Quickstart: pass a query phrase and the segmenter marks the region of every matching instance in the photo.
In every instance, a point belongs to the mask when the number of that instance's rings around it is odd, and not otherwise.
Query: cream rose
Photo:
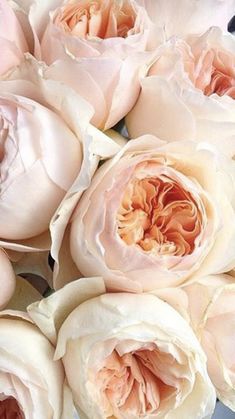
[[[106,295],[103,278],[84,278],[69,284],[51,296],[38,303],[35,303],[28,308],[29,314],[41,329],[56,345],[55,359],[62,359],[75,404],[82,417],[95,419],[108,418],[180,418],[185,417],[202,418],[211,417],[215,403],[215,393],[206,372],[206,360],[198,342],[191,329],[179,314],[168,305],[153,295],[120,293]]]
[[[42,7],[41,2],[31,1],[27,9],[28,19],[34,35],[35,45],[34,53],[37,59],[45,61],[49,66],[48,73],[49,77],[56,80],[63,81],[73,88],[94,107],[95,112],[91,122],[98,128],[107,129],[113,126],[129,112],[136,102],[140,89],[139,74],[142,65],[149,61],[149,55],[145,53],[146,49],[155,47],[163,36],[151,27],[153,26],[144,8],[137,4],[136,0],[101,0],[92,2],[88,0],[80,1],[75,0],[65,1],[59,0],[48,2]],[[17,0],[19,4],[25,8],[25,2]]]
[[[72,257],[80,272],[85,276],[98,274],[103,276],[109,289],[116,290],[148,291],[153,289],[179,285],[190,279],[202,274],[224,272],[234,266],[235,255],[234,246],[235,223],[234,212],[234,162],[224,157],[205,144],[196,144],[192,142],[180,142],[167,144],[152,136],[144,136],[128,143],[113,159],[107,162],[98,170],[89,187],[78,204],[72,220],[70,241]]]
[[[24,52],[27,52],[29,49],[23,30],[19,21],[14,11],[10,6],[7,0],[0,0],[0,45],[1,53],[0,72],[0,76],[5,73],[13,67],[19,64],[23,57]]]
[[[0,82],[0,156],[1,162],[0,243],[5,248],[22,251],[51,250],[56,260],[62,239],[69,218],[79,194],[88,186],[92,175],[101,157],[108,157],[121,148],[109,138],[90,125],[89,121],[93,112],[91,106],[66,85],[46,78],[44,74],[44,67],[28,56],[20,66],[8,75],[6,80]],[[60,211],[60,205],[65,202],[62,215]]]
[[[0,248],[0,268],[1,272],[0,277],[0,286],[1,290],[0,299],[0,309],[4,308],[12,296],[14,292],[15,288],[15,275],[13,269],[6,253]]]
[[[234,331],[235,313],[234,302],[235,304],[235,288],[234,279],[228,275],[220,275],[218,276],[210,276],[202,279],[196,283],[182,289],[187,299],[188,312],[190,321],[199,340],[207,356],[207,361],[208,373],[216,389],[218,398],[231,409],[235,412],[235,379],[234,366],[235,362],[234,349],[234,343],[235,335]],[[181,300],[177,298],[178,302]]]
[[[154,134],[167,141],[172,141],[184,139],[198,141],[202,140],[213,143],[224,152],[234,155],[235,149],[235,37],[229,33],[224,34],[217,28],[213,28],[201,36],[188,37],[187,42],[180,39],[174,38],[157,49],[153,60],[145,77],[141,80],[142,88],[141,93],[135,106],[126,119],[127,127],[132,138],[147,133]]]
[[[0,339],[0,417],[16,417],[20,419],[66,419],[72,417],[72,405],[70,405],[69,393],[64,383],[65,377],[62,362],[53,360],[54,351],[54,347],[40,331],[31,321],[25,313],[10,311],[5,311],[0,314],[0,326],[1,330]]]

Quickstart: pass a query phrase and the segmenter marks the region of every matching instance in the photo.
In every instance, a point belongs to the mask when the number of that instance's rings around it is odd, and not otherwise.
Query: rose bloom
[[[0,0],[0,47],[2,52],[1,56],[0,69],[0,75],[2,75],[15,66],[18,65],[23,58],[23,54],[29,50],[29,49],[21,24],[18,19],[14,11],[10,6],[7,0]]]
[[[114,158],[101,166],[92,180],[91,185],[82,197],[73,216],[70,240],[72,257],[80,272],[85,276],[98,274],[103,276],[109,289],[116,290],[148,291],[157,288],[180,285],[190,278],[207,273],[223,272],[233,267],[235,258],[234,241],[235,228],[234,205],[234,162],[221,155],[207,145],[190,142],[165,143],[152,136],[144,136],[128,143]]]
[[[235,412],[235,374],[234,367],[235,363],[234,350],[234,343],[235,335],[234,331],[235,315],[234,300],[235,302],[235,288],[234,279],[231,275],[213,275],[201,278],[196,282],[177,290],[169,289],[162,290],[157,294],[174,307],[189,322],[198,338],[207,357],[207,363],[208,373],[212,382],[216,389],[218,398],[231,409]]]
[[[234,0],[138,0],[138,3],[145,7],[151,19],[156,25],[164,28],[165,35],[167,39],[176,35],[182,37],[188,36],[190,34],[200,34],[209,29],[212,25],[217,26],[226,31],[230,20],[234,14],[235,6]]]
[[[85,278],[71,283],[41,302],[32,304],[28,309],[30,315],[45,334],[56,343],[55,359],[62,359],[75,404],[82,417],[95,419],[116,418],[175,418],[179,417],[202,418],[211,417],[215,403],[215,393],[206,371],[206,359],[194,334],[182,317],[171,307],[153,295],[120,293],[106,294],[103,278]]]
[[[6,253],[0,248],[0,271],[1,269],[0,282],[1,291],[0,298],[0,309],[4,308],[12,296],[14,292],[15,288],[15,275],[13,269]]]
[[[143,134],[150,133],[168,141],[180,140],[184,139],[198,141],[204,140],[212,143],[234,156],[235,114],[235,37],[229,33],[224,34],[217,28],[212,28],[206,33],[200,36],[189,37],[187,42],[174,38],[157,49],[152,63],[148,69],[146,77],[141,80],[142,90],[135,106],[126,119],[128,130],[132,138]]]
[[[70,418],[72,409],[65,391],[64,383],[65,377],[62,362],[53,360],[54,351],[54,347],[40,331],[31,321],[25,313],[10,311],[3,311],[0,316],[0,326],[1,330],[0,339],[0,417],[5,418],[32,419],[53,419]],[[65,408],[68,410],[65,412],[63,404],[64,395],[66,399]]]
[[[144,8],[137,4],[136,0],[98,0],[94,1],[86,0],[75,0],[65,1],[59,0],[47,2],[43,5],[34,2],[27,9],[29,23],[34,34],[35,54],[36,58],[45,61],[49,66],[48,73],[52,79],[63,81],[72,87],[94,107],[95,113],[92,119],[92,124],[101,129],[107,129],[113,126],[129,112],[136,102],[140,89],[139,75],[140,67],[150,58],[145,50],[158,44],[158,36],[155,31],[151,32],[152,24]],[[21,7],[25,7],[25,2],[17,0]]]

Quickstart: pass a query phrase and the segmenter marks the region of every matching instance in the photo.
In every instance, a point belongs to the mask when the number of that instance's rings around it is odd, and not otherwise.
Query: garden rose
[[[128,143],[113,159],[107,162],[98,170],[89,187],[78,204],[72,219],[70,242],[72,257],[82,275],[89,276],[97,274],[103,276],[109,289],[115,290],[148,291],[153,289],[179,285],[193,277],[210,273],[223,272],[233,267],[235,262],[234,241],[235,228],[234,207],[234,162],[224,157],[205,144],[198,144],[191,142],[180,142],[167,144],[152,136],[144,136]]]
[[[84,278],[69,284],[46,299],[29,307],[29,314],[47,336],[56,341],[55,359],[62,359],[75,404],[83,416],[94,419],[111,417],[116,418],[180,418],[185,417],[202,418],[211,417],[215,403],[214,389],[207,375],[205,357],[195,336],[190,328],[180,315],[168,305],[153,295],[120,293],[106,295],[103,278]]]
[[[234,331],[235,311],[234,307],[235,289],[234,278],[230,275],[226,274],[220,275],[212,275],[200,278],[196,282],[177,289],[163,289],[156,292],[157,296],[167,302],[181,314],[191,326],[199,340],[204,351],[207,356],[207,365],[210,378],[216,389],[218,398],[231,409],[235,411],[235,389],[234,366],[234,353],[233,349],[234,343]]]
[[[25,313],[10,311],[5,311],[0,314],[0,325],[1,329],[0,342],[0,417],[15,417],[25,419],[51,419],[72,418],[72,408],[66,395],[64,380],[65,380],[63,365],[60,361],[53,361],[54,350],[53,346],[47,339],[31,321]],[[64,404],[64,396],[67,403]]]
[[[1,291],[0,298],[0,309],[1,309],[6,306],[6,305],[12,296],[14,292],[15,288],[15,275],[13,269],[9,260],[5,252],[1,249],[0,250],[0,267],[1,271],[0,282]]]
[[[50,250],[58,252],[61,240],[73,207],[73,202],[88,184],[93,173],[96,168],[101,157],[112,155],[119,147],[109,138],[101,133],[105,137],[100,139],[100,132],[89,124],[92,113],[92,107],[67,86],[44,77],[43,67],[30,57],[26,57],[25,61],[3,81],[0,82],[1,101],[0,106],[1,195],[0,212],[1,222],[0,231],[1,245],[6,248],[23,251]],[[61,202],[69,198],[62,218],[58,213]],[[82,180],[80,175],[82,171]]]
[[[135,106],[126,119],[128,129],[131,136],[136,137],[143,134],[150,133],[156,135],[165,140],[172,141],[184,139],[198,141],[204,140],[213,143],[223,151],[231,155],[235,154],[235,66],[235,37],[229,33],[224,34],[217,28],[212,28],[205,35],[188,37],[187,41],[174,38],[157,49],[152,64],[149,68],[145,78],[141,80],[142,88],[140,96]]]
[[[56,80],[63,81],[73,88],[94,107],[95,112],[91,122],[98,128],[107,129],[113,126],[129,112],[134,105],[140,91],[139,74],[142,65],[149,61],[149,55],[146,50],[158,44],[158,39],[163,37],[156,29],[152,31],[152,24],[144,8],[137,4],[136,0],[124,0],[118,1],[110,0],[90,2],[89,0],[79,1],[68,1],[56,0],[43,5],[37,2],[30,2],[31,6],[27,8],[29,22],[34,34],[35,44],[35,58],[45,61],[49,66],[48,73],[49,77]],[[18,4],[22,5],[22,1],[18,0]]]
[[[212,25],[217,26],[224,30],[226,30],[230,20],[234,14],[235,6],[234,0],[138,0],[139,3],[145,7],[152,21],[158,26],[163,27],[167,38],[169,38],[176,35],[182,37],[187,36],[190,34],[200,34],[209,29]]]
[[[0,75],[2,75],[15,66],[18,65],[23,58],[23,54],[28,51],[28,45],[24,35],[24,33],[20,23],[14,11],[10,6],[7,0],[0,0],[0,47],[2,52],[1,56],[0,69]]]

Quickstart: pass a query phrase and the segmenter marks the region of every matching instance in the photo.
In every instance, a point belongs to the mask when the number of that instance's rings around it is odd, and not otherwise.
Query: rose
[[[12,296],[14,292],[15,286],[15,275],[13,269],[9,260],[5,252],[1,249],[0,250],[0,268],[1,272],[0,279],[1,292],[0,297],[0,309],[4,308]]]
[[[28,47],[21,24],[18,20],[16,15],[6,0],[0,0],[0,47],[2,52],[1,56],[0,69],[0,75],[2,75],[13,67],[19,64],[23,57],[24,52],[28,52]]]
[[[64,84],[56,82],[44,77],[43,67],[30,57],[26,57],[25,61],[3,81],[0,83],[1,95],[0,113],[1,189],[0,215],[1,219],[0,235],[2,247],[20,251],[51,250],[56,260],[59,251],[62,238],[74,204],[83,190],[89,183],[92,175],[98,164],[99,158],[109,156],[120,148],[116,144],[89,124],[89,120],[92,114],[91,106]],[[62,215],[59,206],[66,200]]]
[[[56,346],[55,359],[61,358],[64,364],[67,378],[76,405],[83,417],[95,418],[135,418],[140,417],[147,418],[162,417],[166,418],[187,417],[200,418],[209,417],[212,413],[215,401],[214,390],[207,376],[205,357],[191,329],[178,313],[155,296],[144,294],[106,294],[103,278],[85,278],[71,283],[42,301],[31,305],[28,309],[29,315]]]
[[[184,139],[198,141],[204,140],[215,144],[223,152],[227,152],[231,155],[235,154],[234,146],[235,130],[235,73],[234,69],[235,63],[235,39],[230,33],[224,34],[217,28],[213,28],[205,34],[200,36],[189,37],[187,42],[179,39],[173,39],[157,49],[152,64],[149,68],[146,77],[142,79],[142,90],[136,105],[126,119],[128,129],[132,138],[143,134],[150,133],[168,141],[180,140]]]
[[[1,313],[0,318],[0,325],[1,329],[0,340],[0,417],[15,417],[25,419],[52,419],[71,418],[72,414],[72,406],[69,400],[69,394],[64,384],[65,379],[63,367],[61,361],[53,361],[54,349],[52,345],[31,321],[26,313],[22,313],[15,311],[6,311]],[[66,402],[63,407],[63,398]]]
[[[165,143],[152,136],[144,136],[128,143],[113,159],[107,162],[97,171],[89,187],[78,204],[72,219],[70,242],[72,257],[82,275],[89,276],[98,274],[103,276],[109,289],[114,290],[148,291],[157,288],[177,286],[199,275],[226,271],[234,266],[234,180],[234,162],[229,160],[207,145],[190,142]]]
[[[207,30],[212,26],[217,26],[224,30],[227,30],[228,23],[234,14],[235,6],[234,0],[154,0],[137,0],[142,5],[144,5],[152,21],[158,26],[164,27],[164,30],[167,38],[169,38],[176,35],[182,37],[187,36],[190,34],[200,34]]]
[[[49,65],[48,74],[50,78],[64,82],[75,89],[78,93],[92,104],[95,110],[92,120],[92,124],[102,129],[107,129],[113,126],[128,113],[134,105],[140,91],[139,74],[141,65],[149,60],[149,55],[145,53],[146,49],[155,46],[158,42],[156,31],[152,34],[151,29],[152,25],[144,8],[139,6],[135,0],[123,0],[118,2],[113,0],[97,0],[92,3],[88,0],[82,1],[59,1],[48,2],[42,7],[40,2],[30,2],[31,6],[27,9],[29,22],[34,34],[35,44],[35,55],[37,59],[41,59]],[[22,7],[22,0],[17,1]]]
[[[234,306],[235,296],[235,288],[234,279],[231,275],[213,275],[201,278],[197,282],[188,285],[179,289],[165,289],[157,292],[158,296],[166,301],[180,313],[188,322],[192,327],[200,342],[204,351],[207,356],[207,361],[208,373],[212,382],[216,389],[218,398],[231,409],[235,411],[235,395],[234,391],[235,387],[234,368],[234,353],[233,349],[235,312]]]

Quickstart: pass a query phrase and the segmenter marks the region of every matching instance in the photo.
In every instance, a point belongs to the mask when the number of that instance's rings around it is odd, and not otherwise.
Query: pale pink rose
[[[0,157],[1,161],[0,244],[5,248],[20,251],[51,250],[56,260],[64,232],[79,195],[89,185],[91,177],[98,164],[100,158],[111,156],[121,148],[108,137],[89,124],[90,119],[93,113],[91,106],[66,85],[46,78],[44,74],[44,67],[30,57],[26,57],[25,61],[15,70],[9,74],[6,80],[0,82],[1,99],[0,104]],[[59,207],[66,200],[63,210]]]
[[[24,52],[27,52],[29,48],[22,28],[13,9],[12,9],[7,0],[0,0],[0,46],[1,52],[0,71],[0,75],[2,75],[15,66],[19,64],[23,57]]]
[[[5,307],[12,296],[14,292],[15,288],[15,275],[13,269],[6,253],[0,248],[0,286],[1,290],[0,297],[0,309],[4,308]]]
[[[36,58],[44,61],[50,66],[48,70],[49,77],[56,80],[63,81],[73,88],[93,106],[95,111],[92,120],[92,124],[101,129],[107,129],[113,126],[129,112],[136,102],[140,89],[139,75],[142,65],[149,61],[149,54],[145,52],[147,48],[152,48],[158,44],[159,36],[156,29],[152,34],[152,24],[144,8],[138,5],[135,0],[101,0],[92,1],[86,0],[77,1],[72,0],[68,1],[57,0],[49,2],[42,6],[41,3],[34,3],[27,9],[29,21],[34,34]],[[22,5],[22,0],[17,1]]]
[[[190,324],[198,338],[207,357],[207,363],[208,373],[212,382],[216,389],[218,398],[231,409],[235,412],[235,357],[234,353],[235,331],[234,327],[235,319],[235,289],[234,278],[226,274],[200,278],[197,282],[182,288],[179,291],[166,289],[157,294],[175,308]]]
[[[80,272],[85,276],[99,275],[103,276],[109,289],[116,290],[146,291],[182,284],[189,279],[206,273],[224,272],[234,266],[235,258],[234,176],[235,164],[232,160],[225,158],[207,145],[190,142],[165,143],[152,136],[144,136],[128,143],[113,159],[105,163],[97,171],[89,187],[82,197],[72,218],[70,242],[72,257]]]
[[[0,313],[0,326],[1,330],[0,339],[0,418],[34,419],[71,419],[73,406],[71,400],[68,389],[65,385],[65,376],[62,362],[53,360],[54,352],[54,347],[32,322],[27,314],[22,312],[6,310]]]
[[[199,419],[211,417],[215,403],[215,392],[206,372],[206,358],[192,330],[180,315],[168,305],[153,295],[120,293],[106,294],[103,278],[84,278],[69,284],[43,301],[32,304],[28,309],[29,314],[47,337],[56,345],[55,359],[62,359],[68,383],[72,391],[74,402],[82,418],[102,419],[111,418],[165,418],[172,419],[186,417]]]
[[[139,4],[143,5],[146,9],[152,21],[158,26],[163,27],[167,38],[169,38],[176,35],[182,37],[192,34],[200,34],[207,30],[212,26],[217,26],[226,31],[229,21],[233,17],[235,9],[235,0],[137,0]]]
[[[154,59],[148,70],[145,78],[141,80],[142,88],[141,93],[135,106],[126,119],[128,129],[131,136],[135,137],[147,133],[154,134],[167,141],[183,140],[206,141],[213,143],[223,151],[235,155],[235,37],[229,33],[224,34],[217,28],[213,28],[201,36],[192,36],[185,41],[175,38],[164,44],[156,50]]]

